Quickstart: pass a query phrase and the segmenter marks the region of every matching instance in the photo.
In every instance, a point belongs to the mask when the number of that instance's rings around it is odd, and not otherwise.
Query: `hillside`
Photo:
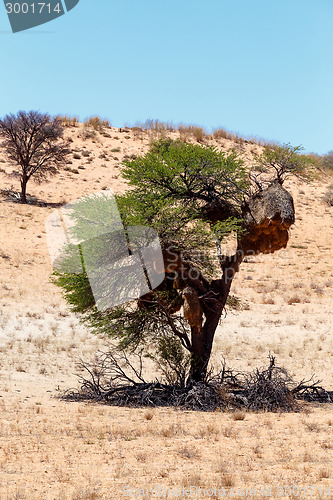
[[[70,138],[73,151],[71,164],[57,176],[40,185],[29,182],[27,192],[38,200],[34,204],[22,205],[0,195],[0,360],[1,364],[0,391],[1,424],[0,447],[0,498],[118,498],[126,484],[137,486],[161,485],[172,487],[196,485],[236,487],[264,484],[328,485],[331,479],[332,418],[330,406],[312,407],[302,415],[246,415],[245,420],[222,414],[204,415],[166,410],[127,409],[65,403],[54,398],[60,391],[76,386],[75,364],[79,356],[91,361],[98,349],[105,348],[105,339],[94,336],[81,325],[78,318],[67,310],[60,291],[48,281],[52,270],[45,236],[45,220],[56,207],[108,187],[119,193],[126,189],[126,183],[121,179],[120,166],[124,159],[147,152],[151,140],[163,133],[177,139],[180,132],[108,128],[95,132],[78,124],[65,128],[65,136]],[[296,179],[287,181],[285,186],[295,198],[296,222],[292,228],[288,248],[273,255],[246,258],[230,292],[240,299],[241,309],[229,310],[217,334],[213,359],[216,365],[223,355],[233,368],[250,370],[266,364],[269,351],[298,379],[316,374],[326,388],[333,390],[333,208],[322,200],[333,178],[323,174],[309,184]],[[232,138],[205,138],[204,142],[227,151],[235,147],[248,160],[262,147],[250,141],[234,142]],[[18,189],[19,183],[0,151],[0,190]],[[189,135],[188,140],[197,140]]]

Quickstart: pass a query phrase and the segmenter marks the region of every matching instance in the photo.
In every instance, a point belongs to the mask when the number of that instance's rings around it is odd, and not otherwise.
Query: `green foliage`
[[[105,195],[91,196],[79,201],[72,206],[75,223],[72,236],[81,241],[91,241],[90,253],[102,265],[109,260],[109,237],[115,238],[113,230],[121,220],[124,227],[133,226],[147,226],[157,231],[163,249],[170,248],[181,251],[182,263],[191,270],[200,270],[202,283],[209,286],[208,279],[215,278],[218,261],[215,246],[231,233],[242,234],[242,208],[251,195],[248,169],[235,151],[225,153],[211,147],[167,139],[156,141],[145,155],[123,161],[122,175],[128,182],[130,188],[125,194],[116,196],[116,204]],[[118,348],[133,351],[142,347],[147,356],[152,356],[168,380],[183,384],[188,373],[189,359],[194,360],[196,355],[191,340],[191,328],[188,321],[178,312],[184,301],[181,279],[177,282],[170,272],[160,287],[143,299],[100,312],[95,305],[86,274],[56,274],[55,280],[64,290],[66,298],[74,311],[85,313],[84,318],[93,330],[117,341]],[[299,154],[301,148],[288,146],[266,147],[262,155],[257,157],[257,167],[260,171],[274,173],[280,182],[290,173],[306,176],[309,160]],[[234,297],[228,302],[236,308],[239,304]],[[206,306],[212,298],[208,297],[206,301]],[[85,261],[88,270],[89,261]],[[120,237],[119,244],[124,244]]]
[[[245,230],[241,228],[241,221],[238,219],[233,217],[229,217],[224,221],[220,221],[214,224],[213,227],[214,233],[219,241],[221,241],[227,236],[231,233],[237,233],[239,236]]]
[[[51,278],[52,282],[63,289],[64,297],[70,306],[72,311],[75,312],[85,313],[94,307],[95,302],[87,275],[85,273],[75,274],[65,274],[57,272],[54,272]]]
[[[141,157],[125,161],[122,174],[132,188],[122,196],[117,197],[118,206],[125,226],[130,225],[147,225],[156,229],[163,245],[173,244],[175,248],[190,252],[198,248],[202,252],[213,249],[215,242],[215,227],[207,223],[202,209],[203,205],[222,199],[232,207],[239,210],[242,202],[242,197],[248,186],[248,181],[245,167],[234,151],[229,154],[218,151],[214,148],[200,145],[186,144],[180,141],[173,141],[168,139],[155,142],[148,153]],[[227,221],[224,227],[224,235],[228,232],[226,228],[233,230],[236,224],[234,219],[234,227],[230,228],[230,217],[226,217]],[[220,221],[219,231],[222,235],[223,221]]]
[[[148,153],[144,156],[130,161],[125,161],[125,167],[122,171],[123,177],[128,180],[130,185],[135,187],[136,194],[148,196],[150,200],[181,200],[185,206],[192,200],[211,201],[213,196],[219,195],[228,200],[235,202],[239,202],[240,189],[247,189],[247,173],[242,161],[234,151],[228,154],[219,151],[215,148],[200,145],[186,144],[180,141],[173,141],[169,139],[155,142]]]
[[[122,229],[121,221],[119,215],[118,208],[115,199],[106,193],[98,193],[87,196],[76,201],[70,206],[71,209],[68,215],[73,221],[73,227],[70,228],[70,236],[80,241],[88,240],[118,230]]]
[[[283,145],[269,145],[265,147],[262,154],[256,156],[257,166],[258,170],[266,172],[273,169],[276,173],[277,179],[282,183],[286,178],[292,174],[305,179],[310,179],[310,170],[314,163],[312,159],[308,156],[299,154],[304,148],[300,146],[295,147],[288,144]]]

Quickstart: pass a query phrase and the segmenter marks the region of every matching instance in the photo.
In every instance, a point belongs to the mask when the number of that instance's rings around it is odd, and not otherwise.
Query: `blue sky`
[[[333,148],[333,0],[192,0],[137,0],[80,0],[79,4],[69,13],[45,25],[12,35],[4,4],[0,3],[0,34],[2,75],[0,79],[1,100],[0,116],[23,109],[35,109],[52,114],[78,115],[82,119],[96,114],[109,119],[114,126],[131,125],[149,118],[178,123],[200,124],[210,130],[220,127],[249,136],[255,136],[303,146],[307,152],[325,153]]]

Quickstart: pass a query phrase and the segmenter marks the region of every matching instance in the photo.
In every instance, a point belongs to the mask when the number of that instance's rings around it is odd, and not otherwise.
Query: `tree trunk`
[[[22,204],[26,204],[27,203],[26,194],[26,187],[28,180],[27,176],[24,172],[21,179],[21,191],[20,200]]]
[[[196,382],[202,381],[206,378],[208,364],[210,359],[214,336],[223,308],[222,308],[221,312],[210,313],[210,317],[207,317],[202,328],[198,329],[195,327],[191,327],[192,339],[192,350],[193,348],[189,379]]]
[[[225,305],[230,289],[231,281],[228,287],[228,290],[223,295],[220,300],[214,299],[210,301],[209,310],[205,310],[205,321],[201,328],[191,327],[192,353],[190,373],[189,379],[197,382],[205,379],[207,372],[208,364],[210,359],[215,333]]]
[[[189,378],[188,382],[193,381],[197,382],[204,381],[207,374],[207,370],[212,350],[213,342],[216,330],[228,297],[235,273],[239,270],[239,266],[243,258],[243,252],[237,251],[235,255],[228,259],[223,266],[223,275],[221,280],[216,280],[211,283],[210,297],[203,302],[203,308],[205,317],[205,321],[201,327],[193,326],[191,328],[192,354]]]

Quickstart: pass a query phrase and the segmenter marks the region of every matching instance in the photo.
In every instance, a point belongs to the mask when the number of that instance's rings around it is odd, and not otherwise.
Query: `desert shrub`
[[[302,303],[302,299],[297,295],[295,295],[291,297],[287,300],[288,305],[290,305],[298,303]]]
[[[238,310],[242,309],[242,304],[240,298],[235,295],[229,295],[227,299],[226,303],[229,307],[233,309]]]
[[[325,155],[323,155],[321,161],[322,167],[333,172],[333,150],[331,150]]]
[[[165,132],[174,130],[174,125],[173,127],[172,123],[166,122],[162,122],[157,119],[147,119],[146,122],[137,124],[131,129],[134,131],[150,130],[159,134],[163,134]]]
[[[323,200],[327,205],[332,206],[333,206],[333,185],[329,185],[331,186],[328,186],[327,190],[324,195],[323,198]]]
[[[84,121],[84,123],[85,127],[89,128],[89,127],[96,131],[101,131],[106,127],[111,127],[109,120],[103,119],[97,116],[93,116],[88,118]]]
[[[79,118],[76,116],[72,117],[65,115],[60,115],[55,117],[61,122],[64,127],[77,127],[80,122]]]
[[[79,137],[83,139],[83,140],[92,139],[92,140],[96,138],[97,132],[94,130],[90,129],[86,127],[80,132],[80,133]]]
[[[207,135],[207,134],[203,127],[198,126],[194,125],[179,125],[178,129],[180,133],[181,140],[185,140],[189,137],[191,137],[191,136],[195,138],[197,142],[203,142],[203,141]]]
[[[234,135],[234,134],[222,128],[218,128],[213,131],[213,135],[214,139],[233,139]]]
[[[242,144],[245,140],[244,138],[237,134],[233,132],[228,131],[222,128],[218,128],[220,129],[215,129],[213,132],[213,138],[216,139],[225,139],[232,140],[237,143]]]

